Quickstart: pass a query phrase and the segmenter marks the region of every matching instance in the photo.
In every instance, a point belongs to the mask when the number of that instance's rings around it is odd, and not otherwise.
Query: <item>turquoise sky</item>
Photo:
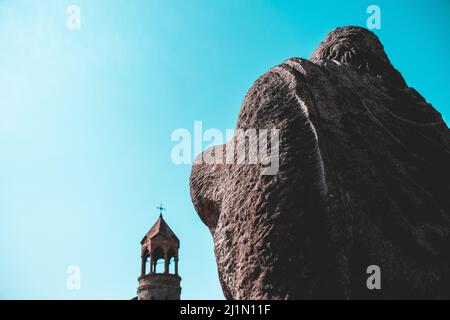
[[[382,29],[376,31],[394,65],[401,71],[408,83],[420,92],[449,120],[450,116],[450,65],[448,55],[450,51],[450,4],[449,0],[419,1],[298,1],[228,0],[218,1],[84,0],[0,0],[0,276],[0,299],[128,299],[135,296],[140,266],[140,240],[158,217],[156,206],[162,201],[168,209],[166,220],[181,240],[180,267],[184,299],[222,299],[215,263],[211,236],[196,214],[190,201],[188,181],[190,165],[175,166],[171,161],[170,152],[175,143],[170,140],[171,133],[178,128],[193,130],[194,120],[202,120],[204,128],[234,128],[242,99],[254,80],[271,67],[291,57],[309,57],[317,44],[335,27],[346,25],[366,25],[368,4],[378,4],[382,11]],[[81,9],[81,30],[69,31],[66,26],[68,4],[77,4]],[[81,269],[81,290],[66,289],[66,267],[77,264]]]

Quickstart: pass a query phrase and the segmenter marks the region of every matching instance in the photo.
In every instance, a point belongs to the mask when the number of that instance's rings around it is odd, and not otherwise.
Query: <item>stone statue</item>
[[[319,46],[310,59],[292,58],[271,69],[256,81],[245,97],[237,123],[237,129],[279,129],[279,168],[277,174],[261,175],[261,163],[251,164],[207,163],[200,156],[193,166],[190,179],[191,197],[196,210],[212,234],[221,284],[226,299],[417,298],[450,298],[450,131],[439,113],[415,90],[407,85],[401,74],[392,66],[378,38],[370,31],[357,27],[343,27],[332,31]],[[381,289],[370,290],[367,285],[367,267],[377,265],[381,272]],[[226,144],[204,152],[226,155],[227,146],[238,142],[234,139]]]

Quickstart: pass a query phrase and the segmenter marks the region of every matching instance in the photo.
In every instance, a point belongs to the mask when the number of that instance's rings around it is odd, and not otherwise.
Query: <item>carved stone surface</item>
[[[277,175],[265,176],[260,174],[261,165],[205,164],[197,160],[192,169],[190,184],[193,203],[203,222],[210,228],[214,241],[216,258],[223,291],[227,299],[371,298],[427,298],[450,297],[450,132],[439,113],[415,90],[407,86],[400,73],[391,65],[378,38],[372,32],[356,27],[344,27],[332,31],[313,54],[310,60],[292,58],[270,70],[256,81],[245,97],[238,119],[237,128],[280,129],[280,166]],[[377,264],[381,269],[381,290],[368,290],[366,268]],[[223,147],[215,147],[215,152],[222,152]]]

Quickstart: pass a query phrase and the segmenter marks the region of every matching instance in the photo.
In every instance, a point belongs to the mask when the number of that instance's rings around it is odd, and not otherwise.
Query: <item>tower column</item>
[[[153,260],[150,254],[149,259],[149,274],[151,274],[154,272],[152,271],[153,265],[152,267]]]
[[[178,256],[176,256],[175,259],[175,274],[178,275]]]
[[[144,256],[142,256],[141,267],[141,276],[144,276],[146,272],[146,262],[147,258],[144,254]]]
[[[165,264],[164,273],[167,274],[169,273],[169,258],[167,253],[165,253],[164,262]]]

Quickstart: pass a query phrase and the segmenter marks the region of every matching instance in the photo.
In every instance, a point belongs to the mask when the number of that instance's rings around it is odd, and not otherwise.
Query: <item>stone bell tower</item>
[[[161,212],[166,209],[161,206],[157,208],[161,211],[159,218],[156,222],[146,234],[141,242],[141,255],[142,259],[141,266],[141,276],[138,278],[139,286],[137,290],[138,300],[179,300],[181,292],[180,282],[181,278],[178,274],[178,262],[179,240],[164,220]]]

